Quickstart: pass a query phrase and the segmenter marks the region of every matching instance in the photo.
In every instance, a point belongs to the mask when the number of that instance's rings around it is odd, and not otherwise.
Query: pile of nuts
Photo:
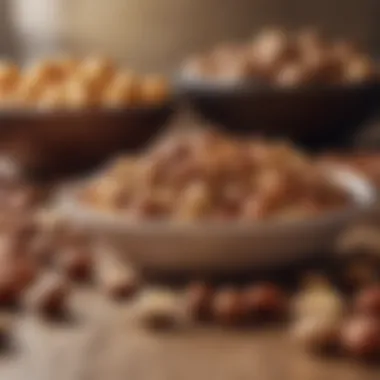
[[[350,201],[348,194],[332,182],[323,168],[307,156],[284,143],[269,143],[257,140],[238,140],[210,130],[180,134],[166,139],[141,156],[127,156],[120,159],[85,188],[81,200],[92,207],[108,211],[120,213],[127,218],[135,219],[168,219],[182,221],[207,220],[233,220],[256,221],[269,218],[286,219],[298,219],[345,207]]]
[[[113,61],[105,58],[88,58],[80,60],[74,58],[60,57],[39,61],[25,68],[20,68],[14,63],[6,61],[0,62],[0,107],[22,109],[26,108],[51,109],[75,109],[98,108],[122,108],[145,105],[150,106],[162,105],[169,98],[169,86],[166,79],[158,75],[140,75],[128,69],[119,68]]]
[[[233,82],[237,81],[252,80],[281,87],[291,88],[302,86],[329,84],[353,84],[371,81],[379,78],[379,72],[374,61],[357,46],[353,43],[343,40],[330,42],[316,30],[307,30],[296,33],[292,33],[279,29],[270,29],[263,31],[245,44],[227,44],[217,47],[210,52],[190,59],[184,65],[183,72],[186,77],[210,80]]]

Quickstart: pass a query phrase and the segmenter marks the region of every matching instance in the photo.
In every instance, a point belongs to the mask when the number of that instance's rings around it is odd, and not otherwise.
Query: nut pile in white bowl
[[[332,183],[322,168],[310,158],[285,143],[272,143],[256,140],[241,140],[227,137],[214,131],[209,130],[195,132],[169,137],[139,156],[126,156],[119,159],[86,187],[82,194],[82,201],[94,208],[120,213],[133,219],[165,219],[190,221],[199,220],[237,220],[256,221],[270,218],[285,219],[302,218],[345,207],[350,201],[347,193]]]

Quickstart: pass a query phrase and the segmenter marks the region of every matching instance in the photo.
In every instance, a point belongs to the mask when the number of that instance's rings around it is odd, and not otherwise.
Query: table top
[[[150,332],[139,327],[129,318],[128,305],[113,305],[98,294],[82,288],[73,298],[74,319],[61,325],[51,325],[37,320],[31,316],[20,318],[15,346],[0,362],[0,378],[12,380],[34,379],[43,380],[83,380],[87,379],[98,380],[108,379],[113,380],[132,379],[136,380],[217,379],[249,379],[256,377],[266,380],[288,379],[297,380],[331,380],[335,379],[364,380],[377,380],[380,375],[380,370],[338,358],[333,359],[312,357],[296,347],[288,337],[286,330],[263,329],[257,330],[224,330],[214,327],[192,327],[178,332]]]
[[[349,361],[345,358],[324,358],[312,356],[303,351],[292,342],[285,328],[235,329],[224,330],[213,326],[192,326],[180,331],[164,332],[153,332],[139,327],[131,317],[129,302],[113,303],[87,285],[75,291],[71,300],[72,304],[73,316],[70,320],[59,323],[45,322],[35,316],[19,312],[16,319],[15,338],[11,347],[0,354],[0,379],[15,380],[33,379],[40,380],[101,380],[105,379],[114,380],[124,379],[143,380],[190,380],[233,379],[242,380],[254,378],[265,380],[291,379],[296,380],[376,380],[380,378],[380,368],[373,367]],[[373,157],[363,157],[351,159],[355,166],[363,168],[380,184],[380,156]]]

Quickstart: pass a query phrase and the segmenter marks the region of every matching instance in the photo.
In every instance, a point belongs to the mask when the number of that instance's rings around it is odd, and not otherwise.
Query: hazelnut
[[[243,294],[244,305],[251,317],[259,317],[275,319],[282,317],[287,307],[287,301],[286,296],[278,286],[271,284],[257,284],[246,289]]]
[[[56,262],[57,267],[61,270],[70,278],[74,280],[86,280],[90,278],[92,274],[93,266],[93,260],[92,253],[86,248],[71,246],[63,249],[57,253]]]
[[[341,343],[344,350],[355,358],[367,358],[380,353],[380,326],[379,321],[367,316],[355,316],[344,323],[341,332]]]
[[[378,316],[380,317],[380,285],[376,285],[369,288],[366,288],[362,290],[355,296],[354,301],[354,308],[359,312],[367,315]]]
[[[67,305],[66,304],[70,289],[67,281],[65,277],[58,273],[48,272],[39,277],[37,282],[26,292],[25,301],[26,305],[37,312],[49,316],[62,315],[66,310]]]
[[[328,349],[336,346],[339,339],[339,333],[341,325],[341,321],[339,320],[328,318],[322,318],[309,316],[295,322],[291,330],[291,334],[295,340],[308,350],[316,351]]]
[[[214,291],[211,287],[204,283],[200,282],[197,282],[189,285],[186,291],[186,302],[188,311],[192,318],[196,320],[206,320],[210,318],[211,314],[211,306],[213,299]]]
[[[212,303],[212,314],[215,320],[221,324],[229,326],[233,325],[237,325],[243,322],[246,316],[245,309],[244,301],[240,292],[233,288],[224,288],[216,292],[214,299]]]

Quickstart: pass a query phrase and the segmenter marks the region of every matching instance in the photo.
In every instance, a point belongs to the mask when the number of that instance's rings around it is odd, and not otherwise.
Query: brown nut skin
[[[225,288],[218,291],[215,296],[212,305],[212,314],[214,319],[222,325],[227,326],[233,326],[240,325],[246,318],[244,305],[241,293],[239,290],[232,288]]]
[[[287,298],[280,288],[273,284],[265,283],[251,286],[244,291],[243,298],[245,307],[250,317],[262,319],[281,319],[285,314],[287,307]]]
[[[307,317],[296,321],[291,329],[291,335],[296,341],[298,343],[306,349],[312,351],[324,351],[337,347],[339,338],[339,329],[341,321],[330,318],[311,317]]]
[[[51,272],[47,272],[42,275],[34,285],[34,286],[30,288],[25,297],[25,301],[28,307],[43,315],[50,316],[55,316],[62,315],[66,310],[66,302],[71,289],[65,277],[60,274]]]
[[[211,315],[211,306],[213,299],[214,295],[214,291],[211,287],[206,284],[202,282],[196,282],[189,285],[186,291],[186,303],[188,312],[193,319],[198,320],[206,320],[210,319]]]
[[[380,317],[380,285],[376,285],[362,290],[355,296],[354,301],[354,309],[358,312],[367,315],[371,316]]]
[[[356,358],[360,359],[371,358],[380,354],[380,324],[378,320],[367,316],[355,316],[345,322],[341,330],[340,337],[341,345],[344,351]]]
[[[56,266],[71,279],[80,281],[84,280],[88,280],[92,275],[93,267],[93,261],[92,252],[85,248],[72,246],[65,248],[59,252],[58,252],[56,260]]]

